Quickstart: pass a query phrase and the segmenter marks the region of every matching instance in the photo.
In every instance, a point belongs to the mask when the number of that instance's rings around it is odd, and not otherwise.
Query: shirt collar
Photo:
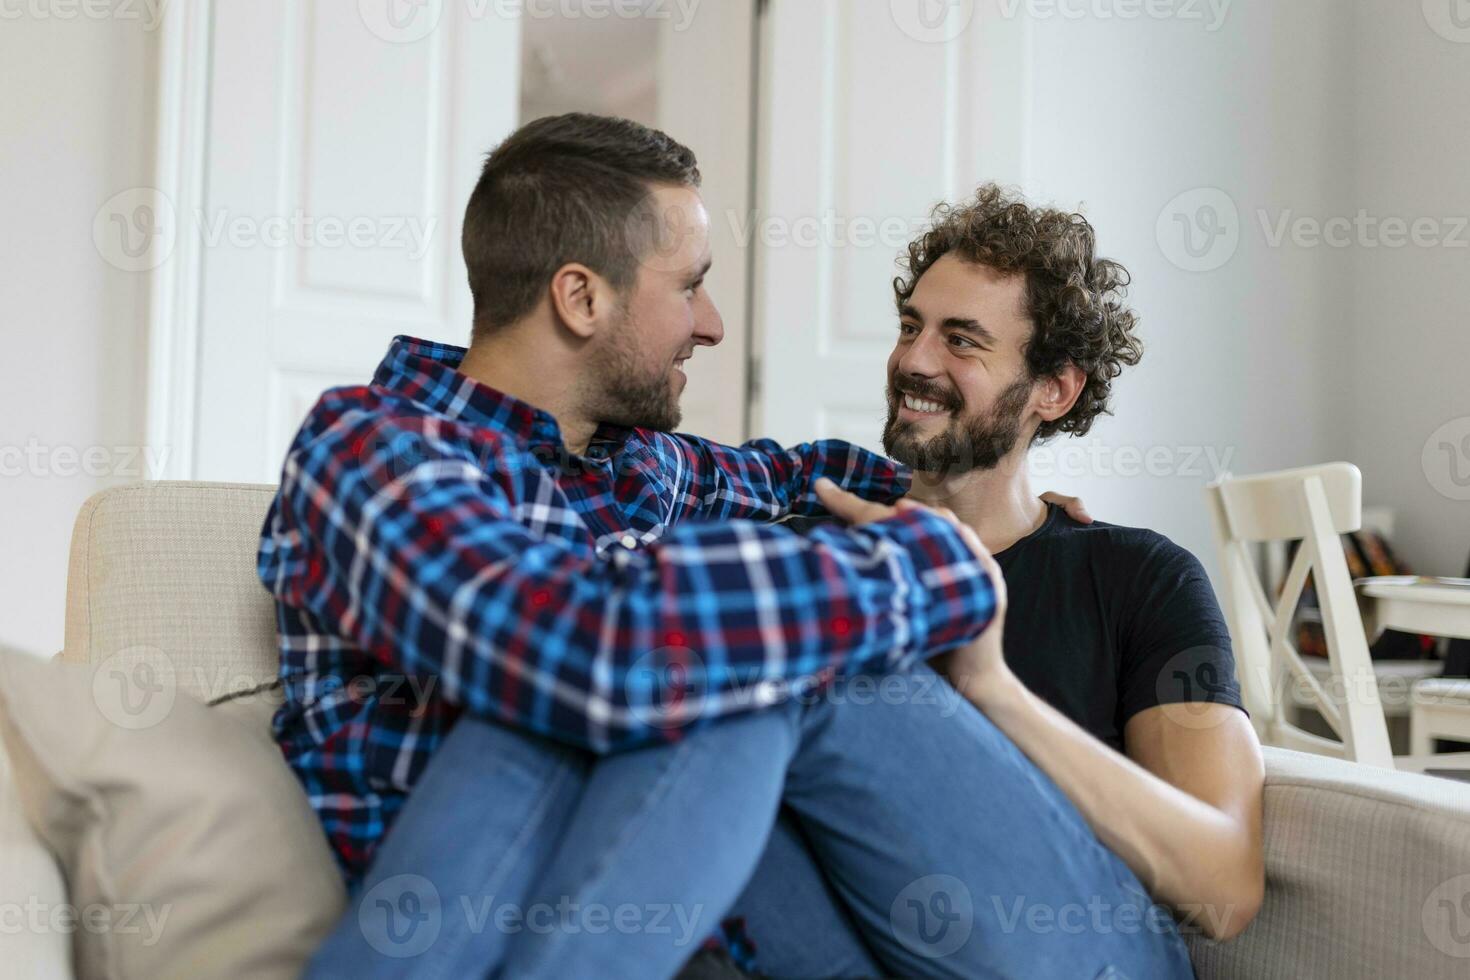
[[[533,448],[543,446],[565,451],[560,428],[554,415],[460,373],[458,369],[466,353],[466,348],[400,335],[393,340],[373,379],[374,384],[403,394],[436,413],[474,425],[494,428],[516,436]],[[598,428],[586,455],[591,458],[605,458],[626,440],[631,429],[605,424]]]

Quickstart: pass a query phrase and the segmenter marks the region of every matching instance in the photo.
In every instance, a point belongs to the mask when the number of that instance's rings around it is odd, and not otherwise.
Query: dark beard
[[[967,421],[952,418],[944,431],[935,436],[924,438],[917,434],[918,424],[897,418],[902,395],[889,386],[889,413],[882,439],[884,450],[893,459],[920,472],[934,474],[942,478],[959,475],[977,469],[994,469],[1015,446],[1021,435],[1021,414],[1029,397],[1032,381],[1023,371],[1022,375],[1002,392],[989,413]],[[934,399],[922,392],[916,392],[917,396],[947,404],[950,399]]]
[[[669,432],[678,428],[683,418],[678,398],[673,388],[671,363],[660,373],[640,374],[643,370],[637,333],[631,322],[631,316],[625,315],[615,334],[605,346],[599,361],[598,372],[604,385],[591,401],[588,414],[601,423]]]

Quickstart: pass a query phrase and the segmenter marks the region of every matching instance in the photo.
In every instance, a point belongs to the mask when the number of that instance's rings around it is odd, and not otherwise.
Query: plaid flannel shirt
[[[686,435],[602,426],[583,456],[567,452],[553,416],[458,373],[462,348],[398,337],[368,386],[331,389],[314,405],[287,454],[280,487],[263,527],[257,574],[276,599],[285,703],[274,718],[277,740],[309,796],[349,879],[356,878],[438,744],[462,710],[601,754],[677,737],[690,727],[779,702],[842,673],[897,670],[974,638],[994,616],[993,587],[959,536],[943,519],[916,510],[858,528],[823,527],[804,535],[772,523],[788,514],[825,515],[809,484],[824,475],[865,498],[891,501],[907,491],[907,473],[882,457],[834,440],[784,449],[766,439],[731,448]]]

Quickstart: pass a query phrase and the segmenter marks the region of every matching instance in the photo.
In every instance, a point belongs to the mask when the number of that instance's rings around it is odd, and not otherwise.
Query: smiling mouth
[[[948,410],[941,404],[937,402],[920,398],[907,394],[902,394],[900,400],[902,407],[917,414],[934,416],[948,414]]]

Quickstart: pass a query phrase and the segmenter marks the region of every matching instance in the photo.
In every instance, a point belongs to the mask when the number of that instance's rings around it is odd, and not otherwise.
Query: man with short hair
[[[293,441],[262,537],[259,573],[277,600],[285,698],[276,733],[355,889],[353,906],[312,967],[316,975],[670,976],[733,903],[759,860],[783,802],[879,957],[906,974],[1124,969],[1149,976],[1189,975],[1178,933],[1117,857],[1092,838],[1079,814],[976,709],[951,699],[923,661],[971,642],[993,618],[999,574],[976,534],[947,509],[901,500],[907,475],[883,458],[831,440],[786,450],[764,441],[734,449],[672,433],[685,359],[723,333],[701,280],[711,258],[693,154],[666,136],[629,122],[572,114],[526,125],[491,154],[467,211],[463,242],[477,314],[470,350],[399,337],[370,385],[325,392]],[[976,936],[928,920],[938,877],[971,888],[1019,890],[1050,904],[1097,894],[1154,926],[1138,936],[1097,929],[1052,938],[992,930],[984,908]],[[983,779],[948,786],[940,739],[972,754]],[[844,517],[848,525],[798,533],[770,522],[793,513]],[[882,699],[857,696],[874,674],[891,683]],[[1031,829],[1045,824],[1070,835],[1067,851]],[[978,816],[1000,837],[970,840]]]

